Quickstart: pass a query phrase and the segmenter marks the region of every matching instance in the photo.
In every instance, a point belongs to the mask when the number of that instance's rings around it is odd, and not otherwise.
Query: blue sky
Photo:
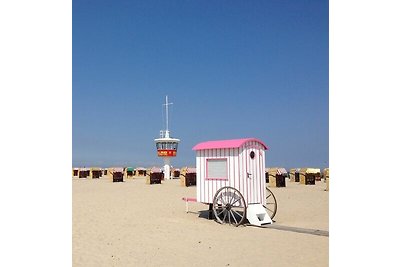
[[[171,109],[170,128],[173,137],[181,139],[177,157],[171,163],[176,166],[195,165],[195,153],[190,149],[199,142],[210,140],[255,137],[265,142],[269,148],[266,161],[267,166],[300,167],[327,167],[329,163],[329,46],[328,1],[104,1],[81,1],[73,1],[72,18],[72,76],[72,135],[73,139],[72,162],[74,166],[143,166],[162,165],[162,160],[156,156],[154,140],[165,126],[162,116],[162,106],[166,94],[174,104]]]

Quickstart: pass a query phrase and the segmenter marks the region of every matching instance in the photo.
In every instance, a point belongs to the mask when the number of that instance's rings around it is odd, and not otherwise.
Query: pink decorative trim
[[[203,142],[198,144],[191,149],[196,150],[213,149],[232,148],[236,148],[240,147],[246,143],[247,142],[251,141],[255,141],[261,144],[264,148],[264,149],[268,149],[268,148],[261,140],[254,138],[245,138],[243,139],[220,140]]]

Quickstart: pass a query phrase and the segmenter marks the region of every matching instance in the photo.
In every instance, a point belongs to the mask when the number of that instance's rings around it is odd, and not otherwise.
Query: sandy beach
[[[329,266],[329,237],[285,230],[265,229],[248,225],[236,227],[219,224],[213,220],[205,219],[204,214],[208,206],[201,203],[189,203],[189,214],[185,210],[185,203],[181,197],[196,197],[196,187],[180,187],[179,179],[167,180],[160,185],[147,185],[144,178],[125,179],[124,183],[113,183],[111,178],[104,176],[99,179],[72,179],[73,237],[73,266],[231,266]],[[329,231],[329,192],[325,191],[326,183],[317,180],[316,185],[304,185],[286,180],[286,187],[270,188],[277,198],[278,210],[274,219],[276,225]]]

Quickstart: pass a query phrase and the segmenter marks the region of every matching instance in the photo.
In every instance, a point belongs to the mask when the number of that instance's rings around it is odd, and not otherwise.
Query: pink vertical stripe
[[[210,203],[211,203],[210,196],[212,193],[212,181],[206,180],[206,185],[208,189],[207,192],[207,202]],[[206,150],[206,160],[212,156],[212,150]],[[208,171],[207,166],[206,164],[206,172]],[[206,178],[208,175],[208,173],[206,173]],[[205,163],[207,164],[207,160]]]
[[[206,199],[206,183],[204,178],[206,174],[205,171],[205,160],[206,156],[205,155],[206,151],[204,150],[203,149],[202,161],[203,179],[202,178],[203,182],[203,201],[206,202],[207,202]]]
[[[240,173],[239,171],[241,178],[240,176],[240,180],[242,187],[242,191],[244,198],[245,196],[246,204],[247,202],[246,186],[245,182],[246,180],[243,178],[245,177],[244,174],[245,170],[244,163],[244,150],[242,147],[240,154],[240,162],[241,166]]]
[[[247,175],[248,170],[247,153],[247,148],[244,148],[243,153],[243,155],[245,163],[244,170],[245,168],[245,174],[244,176],[246,188],[247,202],[248,205],[249,201],[249,185]]]
[[[240,171],[241,171],[240,164],[240,151],[239,153],[240,148],[237,148],[237,166],[238,172],[237,170],[238,178],[238,182],[239,190],[243,195],[242,185],[241,187]]]
[[[259,167],[260,183],[260,189],[259,187],[260,191],[259,193],[260,197],[260,203],[262,203],[262,188],[263,170],[261,161],[262,155],[261,149],[260,148],[258,152],[259,156]]]
[[[231,164],[233,165],[231,165],[233,168],[232,167],[233,171],[233,187],[236,188],[235,185],[236,187],[235,182],[235,169],[234,154],[234,149],[231,149],[230,147],[229,152],[229,153],[231,157]],[[240,189],[239,190],[240,192]]]
[[[211,199],[214,194],[214,190],[215,184],[218,182],[216,181],[211,181],[211,194],[209,195],[210,201],[211,203]],[[212,158],[216,157],[214,155],[215,152],[216,154],[216,150],[214,149],[212,149],[211,152],[211,158]]]

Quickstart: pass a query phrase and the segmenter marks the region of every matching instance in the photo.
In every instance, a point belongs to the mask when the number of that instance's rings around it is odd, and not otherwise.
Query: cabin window
[[[227,180],[227,159],[225,158],[223,159],[207,159],[207,179],[218,179]]]

